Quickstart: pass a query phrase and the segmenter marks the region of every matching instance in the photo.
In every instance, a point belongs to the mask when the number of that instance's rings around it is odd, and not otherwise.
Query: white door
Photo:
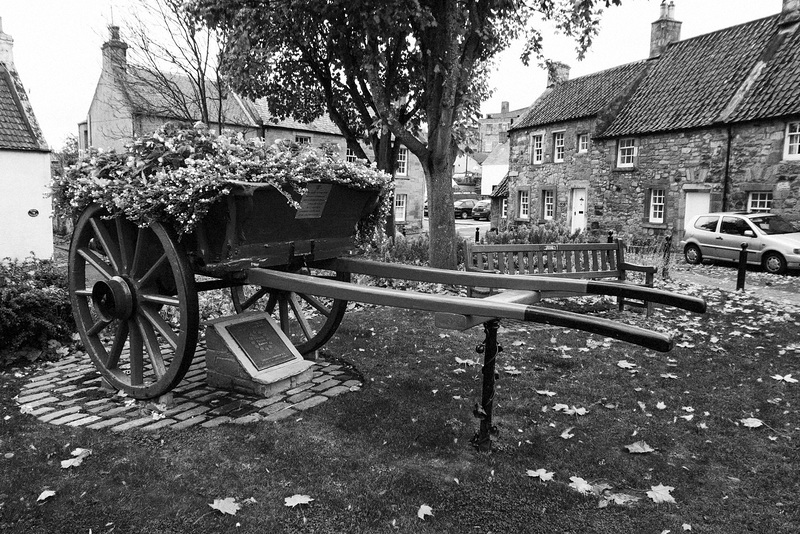
[[[586,227],[586,203],[587,189],[583,188],[576,188],[572,190],[571,201],[572,211],[570,227],[572,233],[584,230]]]
[[[691,192],[687,191],[685,194],[685,203],[684,230],[688,227],[690,220],[696,215],[710,212],[710,192],[706,191],[697,191]]]

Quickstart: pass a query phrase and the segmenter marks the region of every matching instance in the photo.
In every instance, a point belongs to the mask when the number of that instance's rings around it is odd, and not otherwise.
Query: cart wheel
[[[320,348],[333,336],[343,317],[347,306],[348,301],[300,293],[288,292],[260,286],[246,285],[232,288],[231,295],[236,313],[247,311],[265,311],[274,315],[284,333],[287,335],[302,356]],[[349,282],[350,273],[315,270],[307,273],[316,277]]]
[[[196,348],[199,320],[199,310],[193,275],[183,250],[171,230],[158,222],[141,229],[124,218],[108,219],[108,212],[95,204],[84,210],[74,229],[69,255],[69,283],[73,313],[79,333],[88,353],[103,376],[115,387],[136,398],[144,399],[156,397],[169,391],[179,383],[190,366]]]

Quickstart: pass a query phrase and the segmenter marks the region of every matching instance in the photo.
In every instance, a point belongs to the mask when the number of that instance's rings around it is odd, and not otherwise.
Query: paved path
[[[205,347],[202,342],[198,347],[192,365],[181,383],[172,391],[172,401],[165,405],[120,396],[102,386],[101,378],[87,355],[74,355],[45,366],[40,372],[29,378],[16,399],[22,412],[30,414],[47,423],[120,432],[135,429],[151,431],[167,428],[177,430],[194,426],[211,427],[226,423],[237,424],[284,419],[342,394],[360,389],[362,382],[355,372],[340,364],[323,361],[316,362],[313,367],[313,377],[311,381],[269,398],[257,398],[213,388],[206,386]]]
[[[671,278],[678,282],[691,283],[732,292],[736,292],[736,270],[732,269],[729,277],[718,277],[690,271],[676,270],[670,273]],[[787,304],[796,306],[800,306],[800,292],[793,291],[791,286],[787,286],[786,289],[778,289],[746,279],[745,280],[745,291],[755,295],[760,298],[783,304]]]

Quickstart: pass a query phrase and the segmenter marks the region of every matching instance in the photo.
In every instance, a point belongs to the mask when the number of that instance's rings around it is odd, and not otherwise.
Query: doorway
[[[583,231],[586,227],[586,206],[587,188],[576,188],[572,189],[571,198],[571,202],[572,212],[570,224],[570,231],[573,233]]]
[[[683,227],[684,231],[688,227],[691,220],[694,216],[710,212],[710,200],[711,196],[710,191],[685,191],[685,211]]]

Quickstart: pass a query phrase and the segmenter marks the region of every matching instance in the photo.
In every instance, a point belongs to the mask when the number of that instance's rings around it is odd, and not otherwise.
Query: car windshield
[[[763,232],[768,235],[781,234],[795,233],[798,231],[787,221],[779,216],[759,216],[750,218],[750,221]]]

